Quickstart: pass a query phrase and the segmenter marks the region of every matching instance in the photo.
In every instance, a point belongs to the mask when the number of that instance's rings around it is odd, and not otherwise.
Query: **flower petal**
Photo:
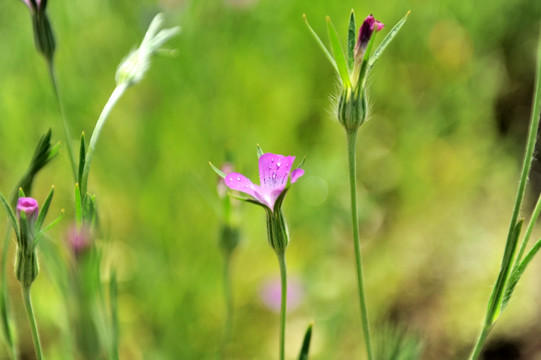
[[[233,172],[227,175],[224,179],[225,184],[231,189],[239,191],[247,194],[256,198],[257,198],[254,184],[248,178],[241,174]]]
[[[293,170],[291,174],[291,183],[295,183],[303,174],[304,176],[304,170],[300,168],[296,168],[298,169]]]
[[[261,186],[264,188],[277,189],[281,189],[285,188],[295,157],[293,156],[286,156],[269,153],[265,153],[259,159],[259,171]]]

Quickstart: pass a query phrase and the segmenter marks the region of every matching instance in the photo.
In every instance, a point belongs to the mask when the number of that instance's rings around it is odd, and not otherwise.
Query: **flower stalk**
[[[287,298],[287,270],[285,256],[285,252],[289,242],[289,235],[286,221],[281,209],[284,198],[291,184],[295,182],[304,174],[304,170],[299,167],[291,171],[295,157],[264,153],[258,148],[260,185],[253,184],[251,180],[241,174],[233,172],[226,174],[210,164],[216,173],[223,178],[225,183],[230,189],[242,192],[250,197],[241,199],[261,206],[266,210],[267,239],[277,256],[280,270],[281,288],[280,323],[279,332],[279,360],[285,360],[285,345]]]
[[[357,280],[359,299],[360,303],[361,317],[364,338],[367,354],[369,360],[373,359],[372,346],[368,313],[365,290],[364,281],[362,258],[358,219],[357,202],[356,175],[356,143],[357,131],[347,132],[347,142],[348,162],[350,189],[351,210],[353,230],[353,238],[355,253],[355,260]]]

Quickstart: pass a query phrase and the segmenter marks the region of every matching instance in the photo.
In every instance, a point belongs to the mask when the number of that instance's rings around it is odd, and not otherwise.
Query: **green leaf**
[[[506,286],[510,275],[513,258],[524,221],[521,219],[515,224],[508,235],[508,239],[506,245],[499,274],[489,300],[488,311],[490,315],[490,322],[493,324],[501,313],[501,307]]]
[[[82,132],[81,137],[80,149],[79,160],[78,179],[78,182],[81,182],[82,178],[85,160],[86,156],[85,139],[85,134],[86,133]]]
[[[38,217],[36,223],[36,227],[37,231],[40,231],[42,225],[48,212],[54,193],[54,186],[52,186],[50,191],[39,212]]]
[[[19,238],[19,228],[17,220],[15,215],[5,198],[1,193],[0,196],[0,202],[4,208],[7,214],[9,220],[16,234],[17,238]]]
[[[305,14],[303,14],[303,18],[305,22],[306,25],[314,38],[324,53],[327,58],[330,62],[337,73],[339,76],[340,74],[338,68],[335,61],[333,57],[316,33],[309,24],[307,20],[307,18]]]
[[[337,32],[330,18],[331,17],[327,17],[327,27],[329,39],[331,44],[331,48],[338,68],[338,72],[341,79],[343,85],[347,88],[351,87],[348,68],[347,64]]]
[[[82,224],[82,220],[83,214],[81,194],[78,183],[76,183],[75,186],[75,206],[76,220],[77,226],[79,229]]]
[[[531,261],[541,248],[541,239],[536,242],[532,248],[518,266],[516,266],[510,276],[501,305],[501,311],[503,311],[507,305],[517,284],[525,270]]]
[[[406,15],[396,24],[386,36],[381,43],[369,60],[368,68],[368,72],[371,70],[377,60],[381,55],[385,49],[390,43],[398,33],[407,20],[410,13],[409,10]]]
[[[309,351],[312,333],[313,324],[309,324],[305,334],[301,350],[299,356],[299,360],[308,360]]]
[[[354,65],[354,50],[356,42],[356,29],[355,18],[353,9],[352,8],[351,12],[348,30],[348,67],[351,71],[352,70]]]
[[[210,162],[209,163],[209,164],[211,167],[215,172],[215,173],[223,179],[227,176],[225,173],[216,167]]]
[[[258,143],[257,146],[257,152],[258,160],[264,153],[262,149]]]
[[[20,187],[18,191],[18,198],[25,197],[26,197],[25,193],[22,187]]]

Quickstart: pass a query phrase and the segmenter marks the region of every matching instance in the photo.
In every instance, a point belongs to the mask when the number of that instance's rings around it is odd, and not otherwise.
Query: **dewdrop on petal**
[[[117,70],[116,75],[116,81],[117,85],[124,84],[128,86],[134,85],[141,81],[149,67],[151,56],[159,50],[164,43],[172,37],[180,32],[180,27],[176,27],[160,30],[163,23],[163,15],[159,14],[154,17],[139,48],[132,50],[128,56],[122,61]]]

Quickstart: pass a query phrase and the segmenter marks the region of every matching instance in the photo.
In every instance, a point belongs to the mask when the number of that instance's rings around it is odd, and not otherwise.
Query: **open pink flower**
[[[230,173],[224,178],[225,183],[230,189],[239,191],[247,194],[253,197],[256,201],[274,211],[274,206],[276,201],[280,195],[286,188],[290,175],[292,184],[304,174],[304,170],[298,168],[292,171],[291,170],[295,157],[280,155],[269,153],[264,153],[259,159],[259,174],[261,186],[253,184],[251,180],[239,173]]]

